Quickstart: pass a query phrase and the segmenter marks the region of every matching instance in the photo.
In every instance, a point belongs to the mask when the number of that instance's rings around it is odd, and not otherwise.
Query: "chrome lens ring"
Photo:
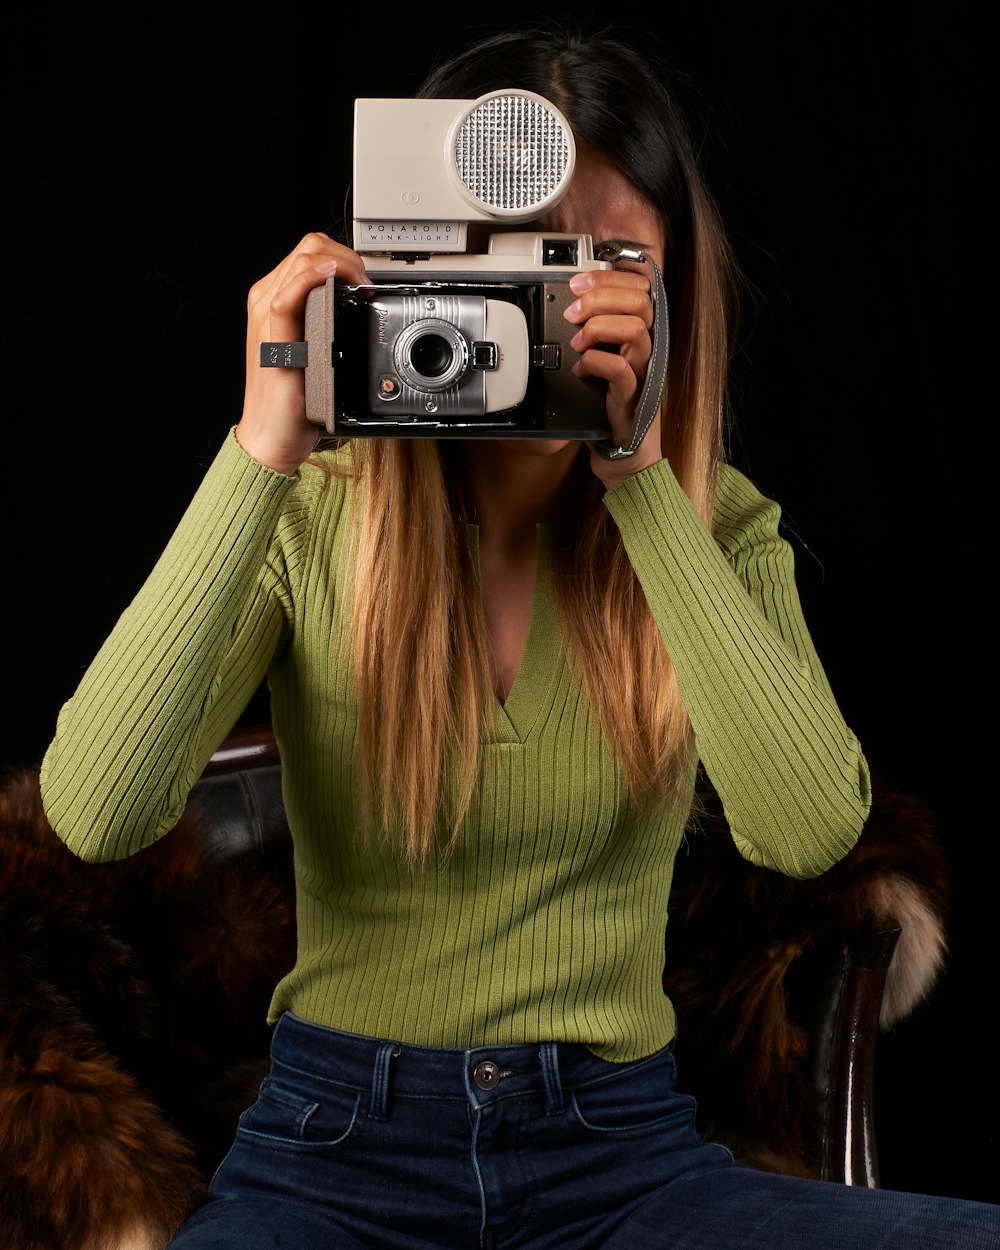
[[[412,388],[421,392],[438,393],[453,387],[468,371],[470,360],[470,347],[467,339],[455,325],[440,318],[426,317],[411,322],[398,334],[393,346],[393,359],[397,373]]]

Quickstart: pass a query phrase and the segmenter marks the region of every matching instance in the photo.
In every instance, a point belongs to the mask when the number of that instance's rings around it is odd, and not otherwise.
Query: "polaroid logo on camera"
[[[389,309],[384,306],[372,306],[372,312],[376,318],[376,342],[379,347],[383,346],[388,342],[387,331],[388,322],[390,317]]]
[[[576,329],[561,315],[575,297],[567,284],[580,270],[612,268],[610,261],[597,258],[591,236],[532,231],[528,225],[552,209],[567,192],[575,169],[576,147],[570,126],[556,106],[534,93],[514,89],[495,91],[475,100],[359,99],[355,102],[354,206],[353,243],[376,287],[373,295],[331,280],[308,296],[306,312],[307,365],[305,370],[307,417],[334,437],[547,437],[599,440],[608,437],[604,383],[572,375],[576,353],[568,344]],[[470,227],[494,226],[482,251],[470,246]]]

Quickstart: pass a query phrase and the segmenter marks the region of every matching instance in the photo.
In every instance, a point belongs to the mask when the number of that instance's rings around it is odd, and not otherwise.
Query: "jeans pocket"
[[[596,1133],[618,1133],[639,1132],[660,1127],[674,1120],[680,1128],[686,1119],[693,1126],[694,1101],[688,1097],[677,1093],[674,1087],[674,1069],[672,1057],[666,1051],[647,1059],[620,1065],[608,1064],[609,1073],[577,1087],[570,1092],[570,1105],[578,1121],[586,1128]]]
[[[279,1145],[300,1146],[339,1146],[359,1127],[361,1119],[361,1094],[357,1090],[332,1084],[300,1090],[268,1076],[262,1083],[257,1100],[240,1118],[239,1133],[245,1137],[262,1138]]]

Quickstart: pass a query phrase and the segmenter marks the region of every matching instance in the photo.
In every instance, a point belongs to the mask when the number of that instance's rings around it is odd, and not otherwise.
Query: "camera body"
[[[524,226],[548,212],[568,190],[575,164],[575,142],[567,121],[551,103],[532,93],[510,89],[473,100],[361,99],[355,101],[354,244],[375,287],[351,287],[332,279],[309,294],[306,309],[306,413],[332,437],[527,437],[599,440],[608,437],[604,382],[577,378],[571,371],[578,354],[568,345],[576,330],[562,315],[575,298],[568,281],[580,271],[613,267],[597,253],[590,235],[532,231]],[[485,236],[485,251],[475,251],[469,241]]]

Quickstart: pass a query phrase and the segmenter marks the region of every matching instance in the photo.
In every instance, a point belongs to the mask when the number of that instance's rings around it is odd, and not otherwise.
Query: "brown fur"
[[[263,1015],[273,982],[288,968],[295,950],[289,871],[237,864],[211,865],[199,845],[196,810],[151,850],[117,863],[90,866],[75,858],[53,833],[42,812],[35,775],[10,776],[0,791],[0,1222],[6,1250],[158,1250],[185,1216],[207,1199],[206,1180],[231,1141],[239,1111],[252,1101],[266,1062],[267,1038]]]
[[[930,994],[944,965],[946,920],[951,890],[950,875],[928,811],[917,799],[875,778],[871,812],[860,840],[848,855],[819,877],[800,882],[746,863],[735,850],[715,795],[707,791],[705,814],[677,860],[667,928],[664,985],[678,1012],[677,1056],[680,1082],[697,1093],[701,1131],[727,1143],[739,1159],[769,1170],[818,1176],[816,1106],[808,1069],[813,1003],[822,960],[852,938],[858,939],[903,924],[887,975],[881,1025],[888,1028]]]
[[[290,845],[286,829],[268,856],[220,857],[203,836],[206,820],[193,800],[179,825],[154,846],[118,864],[88,865],[73,857],[42,815],[36,775],[22,771],[0,785],[0,1224],[8,1250],[159,1250],[183,1217],[207,1199],[206,1182],[229,1146],[239,1112],[253,1100],[267,1063],[266,1009],[272,989],[294,958],[295,934]],[[807,1074],[808,1016],[803,1010],[815,957],[842,937],[905,918],[906,933],[894,956],[882,1025],[904,1016],[929,993],[942,966],[949,882],[929,815],[916,800],[881,785],[861,842],[842,862],[815,881],[797,882],[749,865],[736,853],[717,806],[711,806],[677,862],[668,929],[666,988],[678,1009],[678,1060],[682,1085],[697,1095],[702,1130],[729,1144],[739,1158],[771,1170],[815,1175],[814,1110]]]

